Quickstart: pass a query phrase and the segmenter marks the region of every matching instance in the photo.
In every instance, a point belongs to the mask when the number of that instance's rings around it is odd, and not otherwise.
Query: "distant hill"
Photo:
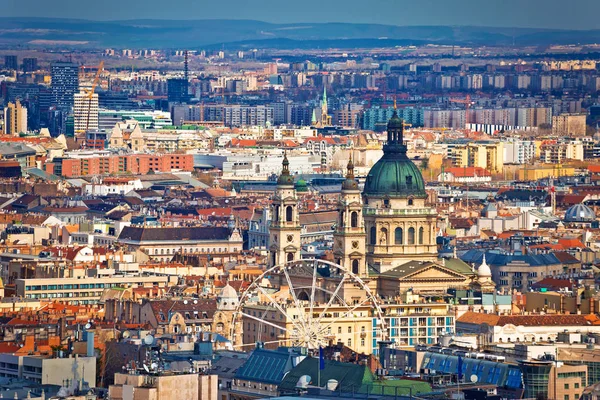
[[[552,44],[583,44],[600,43],[600,30],[575,31],[565,30],[514,28],[498,28],[463,26],[399,26],[374,24],[328,23],[277,24],[250,20],[155,20],[97,21],[43,18],[0,18],[0,45],[25,45],[64,43],[77,43],[89,47],[142,48],[206,48],[226,45],[228,49],[248,47],[255,44],[282,48],[331,47],[372,47],[431,43],[436,44],[481,45],[529,45],[546,46]]]

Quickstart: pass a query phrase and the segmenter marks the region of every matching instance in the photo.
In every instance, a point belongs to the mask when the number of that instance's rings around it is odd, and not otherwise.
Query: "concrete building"
[[[562,115],[552,116],[552,131],[553,135],[560,136],[586,136],[586,114],[560,114]]]
[[[74,125],[75,132],[86,132],[90,130],[99,130],[99,122],[98,124],[99,115],[98,94],[94,93],[91,97],[85,92],[82,91],[74,94],[74,105],[73,109]]]
[[[17,99],[15,103],[9,102],[7,106],[4,110],[4,124],[3,133],[7,135],[11,135],[16,136],[20,133],[25,133],[28,131],[27,120],[27,108],[21,105],[20,101]]]
[[[455,144],[449,147],[450,157],[456,167],[476,167],[484,169],[492,173],[498,173],[503,170],[504,158],[503,142],[482,141],[480,142],[472,142],[461,144]]]
[[[503,142],[503,149],[504,155],[503,160],[504,164],[518,164],[520,165],[530,163],[538,154],[540,142],[529,140],[513,139]]]
[[[176,399],[199,400],[218,400],[218,376],[214,375],[201,375],[193,373],[183,374],[135,374],[115,373],[114,384],[109,387],[108,398],[114,400],[167,400]]]
[[[223,124],[226,126],[236,127],[249,126],[261,126],[272,125],[274,121],[274,111],[272,106],[261,106],[263,105],[256,106],[235,105],[233,106],[223,106]]]
[[[78,356],[66,358],[46,358],[38,356],[27,356],[2,353],[0,356],[0,377],[23,379],[30,380],[40,384],[46,384],[70,387],[78,385],[82,380],[88,384],[92,389],[96,384],[96,356],[80,357]]]
[[[124,285],[130,285],[136,287],[167,287],[169,280],[168,276],[112,276],[108,277],[51,278],[16,279],[16,296],[27,299],[46,299],[49,301],[62,301],[72,305],[87,304],[96,304],[100,298],[104,290],[108,288],[121,287]]]
[[[52,163],[46,164],[46,171],[62,177],[74,177],[90,175],[103,175],[129,173],[136,175],[144,175],[151,171],[156,172],[167,172],[180,171],[189,172],[193,171],[193,155],[189,154],[146,154],[124,155],[109,155],[96,152],[86,152],[88,153],[76,154],[79,158],[55,158]]]
[[[73,108],[74,96],[79,90],[79,67],[77,64],[68,62],[56,62],[51,65],[51,72],[52,82],[51,86],[52,90],[52,102],[61,109],[69,111]]]

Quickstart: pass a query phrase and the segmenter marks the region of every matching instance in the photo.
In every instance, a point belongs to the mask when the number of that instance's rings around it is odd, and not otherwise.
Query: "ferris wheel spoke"
[[[285,267],[285,265],[282,269],[284,273],[286,280],[288,284],[289,291],[298,310],[299,314],[299,319],[305,330],[307,327],[307,322],[305,318],[305,313],[304,311],[300,312],[300,310],[304,308],[302,307],[301,307],[300,303],[297,297],[289,275]]]
[[[317,320],[317,325],[321,321],[327,310],[330,308],[338,294],[338,293],[343,286],[344,282],[346,278],[346,275],[344,274],[340,282],[333,293],[326,306],[322,311],[319,316]]]
[[[355,305],[349,310],[348,310],[341,315],[337,317],[324,327],[320,328],[319,332],[322,332],[333,325],[335,323],[341,319],[346,318],[349,314],[353,312],[358,308],[365,304],[366,302],[370,300],[371,299],[367,296],[364,300]]]
[[[312,287],[310,299],[310,311],[308,316],[309,320],[312,320],[314,304],[316,300],[315,297],[316,284],[317,274],[318,268],[316,262],[313,262],[313,272]]]
[[[252,315],[242,312],[241,311],[241,315],[246,317],[260,322],[273,327],[277,329],[283,330],[289,333],[293,333],[290,330],[284,327],[279,326],[275,324]]]
[[[275,300],[268,292],[258,285],[257,284],[257,288],[271,303],[271,305],[278,309],[286,318],[286,319],[291,320],[294,325],[298,328],[302,328],[298,323],[294,321],[294,320],[284,309],[280,304],[280,303]]]

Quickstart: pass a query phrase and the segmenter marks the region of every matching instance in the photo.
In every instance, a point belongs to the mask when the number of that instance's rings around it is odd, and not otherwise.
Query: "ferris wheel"
[[[341,323],[358,320],[369,321],[369,330],[360,332],[361,336],[383,340],[387,340],[387,329],[383,312],[376,297],[363,280],[357,275],[337,264],[325,260],[303,259],[267,269],[241,294],[239,304],[233,315],[230,336],[234,343],[249,342],[253,340],[267,343],[305,347],[311,350],[326,346],[336,336],[332,329]],[[251,325],[255,334],[250,337],[249,332]]]

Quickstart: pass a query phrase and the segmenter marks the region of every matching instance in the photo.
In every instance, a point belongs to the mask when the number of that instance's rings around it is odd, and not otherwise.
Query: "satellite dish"
[[[149,346],[153,344],[154,342],[154,337],[151,335],[147,335],[144,339],[144,344]]]
[[[198,304],[198,300],[194,300],[194,302],[193,300],[194,304]]]
[[[186,306],[188,304],[188,300],[184,300],[183,302]]]
[[[88,330],[91,328],[91,324],[89,322],[85,325],[85,329]]]
[[[476,383],[478,380],[478,379],[477,375],[474,374],[470,376],[470,380],[472,383]]]
[[[327,382],[326,386],[327,390],[331,391],[335,391],[337,388],[339,383],[337,380],[333,379],[329,379]]]
[[[156,363],[152,363],[151,365],[151,369],[154,370],[156,370],[158,368],[158,364]]]
[[[308,375],[305,375],[301,376],[297,383],[296,387],[303,388],[307,388],[312,378]]]
[[[143,367],[146,372],[149,373],[150,371],[147,365],[143,364]]]
[[[129,331],[124,331],[122,335],[123,338],[129,338],[131,335]]]

